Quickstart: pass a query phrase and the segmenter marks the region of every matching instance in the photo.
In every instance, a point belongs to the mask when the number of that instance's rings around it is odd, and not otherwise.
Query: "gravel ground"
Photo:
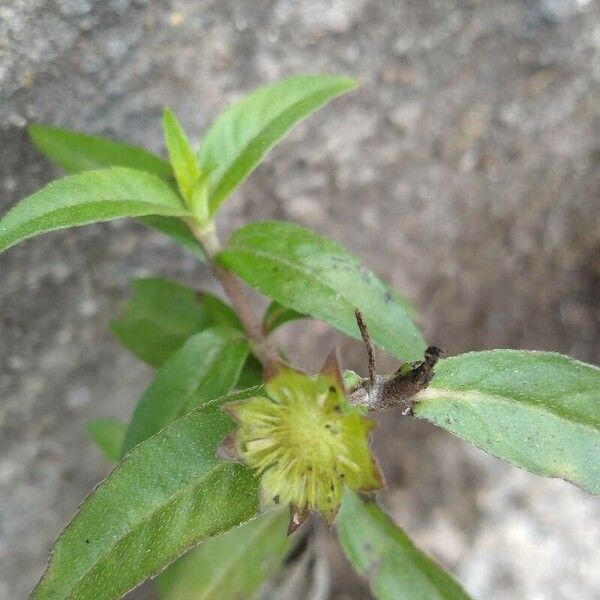
[[[229,202],[221,218],[224,233],[254,219],[276,218],[296,221],[339,240],[417,304],[428,339],[453,353],[495,346],[557,350],[591,362],[600,362],[600,230],[597,201],[600,189],[600,3],[593,0],[380,0],[283,1],[5,0],[0,5],[0,206],[3,210],[57,174],[27,141],[23,125],[36,120],[125,139],[163,151],[159,119],[164,104],[175,109],[196,142],[219,110],[259,84],[300,72],[334,72],[358,76],[363,86],[299,127]],[[152,373],[121,350],[106,329],[135,275],[162,274],[196,285],[211,285],[207,271],[182,250],[131,222],[118,222],[41,236],[0,256],[0,599],[25,598],[42,570],[50,545],[85,494],[107,469],[83,431],[86,419],[102,415],[128,416]],[[392,413],[381,417],[378,452],[391,484],[381,500],[416,540],[456,574],[475,598],[489,600],[591,600],[600,597],[600,502],[561,481],[545,480],[504,464],[423,423],[413,423]],[[315,368],[333,343],[341,343],[348,367],[364,368],[362,349],[319,324],[282,330],[281,341],[304,367]],[[369,597],[332,550],[333,598],[350,600]]]

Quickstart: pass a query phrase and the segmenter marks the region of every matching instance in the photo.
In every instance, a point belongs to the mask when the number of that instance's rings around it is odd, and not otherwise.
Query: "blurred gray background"
[[[163,105],[171,105],[196,141],[221,108],[259,85],[297,72],[343,73],[359,77],[362,87],[310,119],[291,135],[228,203],[220,223],[225,233],[253,219],[276,218],[300,222],[340,241],[418,305],[426,337],[452,354],[472,349],[505,347],[549,349],[599,363],[600,295],[600,4],[593,0],[326,0],[219,0],[0,0],[0,207],[3,211],[58,173],[28,143],[23,127],[32,120],[130,140],[163,152],[160,122]],[[152,372],[121,349],[107,330],[135,275],[162,274],[197,286],[211,285],[206,268],[167,240],[131,222],[122,221],[46,235],[18,246],[0,258],[0,599],[25,598],[43,569],[50,544],[107,467],[84,433],[85,420],[98,416],[128,416]],[[600,502],[563,482],[543,479],[510,467],[433,428],[390,413],[382,416],[376,445],[391,487],[380,496],[396,520],[458,577],[475,598],[489,600],[592,600],[600,597]],[[282,330],[281,341],[302,366],[314,369],[334,343],[341,343],[347,366],[365,370],[362,349],[323,325]],[[332,549],[333,599],[369,598]]]

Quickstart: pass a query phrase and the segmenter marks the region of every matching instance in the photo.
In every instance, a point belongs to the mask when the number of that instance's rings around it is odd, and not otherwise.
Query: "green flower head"
[[[332,352],[327,360],[320,374],[313,378],[282,363],[271,364],[265,374],[267,397],[256,397],[225,405],[225,409],[237,419],[239,426],[232,439],[238,457],[255,470],[260,479],[263,498],[289,504],[292,512],[289,531],[294,531],[306,518],[310,511],[320,511],[330,524],[340,505],[344,487],[365,491],[378,489],[383,486],[382,476],[369,448],[368,437],[375,423],[363,416],[361,409],[348,405],[336,354]]]

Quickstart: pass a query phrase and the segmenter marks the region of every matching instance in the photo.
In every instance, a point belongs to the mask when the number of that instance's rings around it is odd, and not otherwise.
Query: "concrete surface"
[[[340,240],[417,304],[428,339],[454,353],[478,348],[512,347],[556,350],[599,363],[600,231],[597,206],[600,189],[600,4],[593,0],[253,1],[211,0],[4,0],[0,4],[0,209],[4,210],[57,174],[32,148],[22,129],[26,122],[39,121],[122,138],[162,151],[160,119],[163,104],[172,106],[196,140],[218,111],[256,86],[298,72],[333,72],[357,75],[363,87],[311,119],[291,136],[229,202],[221,221],[226,232],[252,219],[281,218],[302,223]],[[152,373],[119,348],[106,329],[134,275],[161,274],[201,286],[209,280],[206,270],[168,241],[127,221],[40,236],[0,256],[0,599],[25,598],[42,570],[51,542],[107,467],[84,433],[86,419],[102,415],[128,416]],[[388,414],[381,418],[378,451],[392,485],[381,498],[417,541],[455,572],[475,598],[490,600],[590,600],[600,597],[600,502],[565,483],[539,478],[503,464],[426,425]],[[318,323],[311,328],[291,326],[281,339],[305,367],[315,368],[339,336]],[[339,556],[332,554],[335,599],[367,598]],[[365,366],[359,345],[342,342],[348,367]]]

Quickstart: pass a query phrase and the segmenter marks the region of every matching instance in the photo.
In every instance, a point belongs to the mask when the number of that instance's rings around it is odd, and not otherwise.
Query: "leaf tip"
[[[341,80],[344,82],[347,87],[348,90],[356,89],[356,88],[360,87],[360,82],[357,78],[346,76],[341,76]]]

